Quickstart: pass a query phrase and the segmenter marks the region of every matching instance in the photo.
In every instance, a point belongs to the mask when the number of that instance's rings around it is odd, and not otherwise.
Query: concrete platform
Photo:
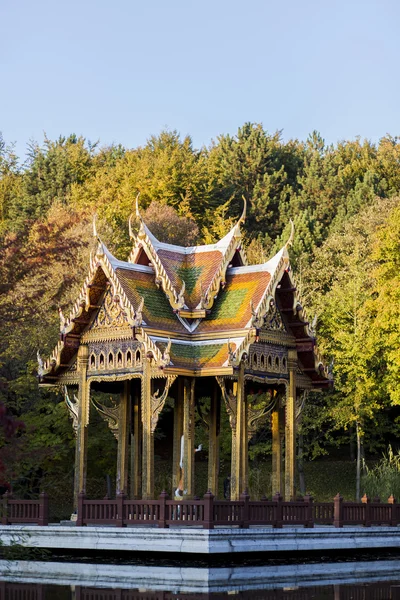
[[[285,565],[246,567],[215,568],[167,567],[151,566],[88,564],[61,562],[13,561],[0,561],[0,580],[18,583],[28,583],[82,586],[101,588],[141,589],[139,591],[168,591],[174,593],[191,593],[232,592],[262,589],[273,589],[290,586],[294,587],[332,585],[373,582],[395,581],[400,579],[400,561],[390,561],[386,561]]]
[[[400,527],[347,527],[340,529],[327,526],[308,529],[301,527],[286,527],[282,529],[264,528],[237,529],[225,528],[210,530],[191,528],[176,528],[164,529],[150,528],[78,527],[14,525],[15,526],[0,526],[0,538],[2,543],[6,545],[17,543],[27,547],[48,548],[59,548],[69,550],[77,549],[94,551],[99,550],[137,552],[151,552],[182,553],[204,555],[263,552],[267,553],[326,550],[400,548]]]

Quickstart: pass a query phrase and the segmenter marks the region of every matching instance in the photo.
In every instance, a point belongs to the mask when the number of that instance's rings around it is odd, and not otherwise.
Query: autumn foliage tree
[[[93,243],[91,221],[96,212],[98,231],[112,252],[124,260],[131,249],[127,220],[135,211],[135,199],[139,191],[141,211],[154,234],[164,241],[185,245],[215,242],[227,233],[242,211],[242,194],[247,198],[248,208],[244,232],[251,262],[265,261],[288,237],[292,217],[297,232],[291,254],[300,289],[306,293],[306,304],[319,315],[319,341],[328,361],[333,359],[337,391],[323,399],[323,417],[330,433],[322,440],[321,411],[315,411],[307,426],[308,441],[312,447],[312,425],[318,433],[318,446],[328,453],[332,443],[346,438],[348,432],[358,428],[360,442],[376,451],[388,437],[397,435],[395,407],[399,402],[399,271],[399,169],[400,144],[398,138],[386,136],[377,143],[359,139],[327,145],[320,134],[313,132],[306,141],[283,140],[280,132],[266,132],[261,124],[245,123],[235,135],[222,134],[207,147],[195,149],[189,136],[182,137],[175,131],[163,131],[141,147],[126,149],[119,145],[102,147],[75,135],[30,144],[26,162],[18,159],[12,146],[0,138],[0,400],[7,409],[7,418],[23,420],[26,428],[9,442],[16,450],[8,455],[7,468],[17,477],[39,463],[44,472],[68,471],[73,455],[73,436],[61,398],[38,389],[36,375],[36,352],[49,353],[58,336],[58,306],[67,313],[84,279]]]

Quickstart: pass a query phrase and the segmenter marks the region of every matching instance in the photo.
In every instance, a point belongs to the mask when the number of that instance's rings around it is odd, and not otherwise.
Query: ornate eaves
[[[78,296],[68,317],[63,316],[61,337],[49,358],[39,365],[41,378],[57,369],[62,365],[62,354],[68,343],[69,337],[73,338],[73,345],[77,348],[81,334],[75,334],[76,324],[83,315],[91,315],[86,322],[88,326],[99,305],[92,304],[91,287],[100,268],[103,272],[114,297],[119,303],[121,310],[125,315],[127,324],[135,330],[137,339],[143,344],[145,352],[150,352],[156,363],[164,367],[163,357],[157,347],[151,340],[142,327],[142,313],[144,302],[143,297],[136,310],[131,304],[116,274],[112,262],[117,262],[100,240],[96,253],[91,255],[89,268],[89,272]]]
[[[306,351],[313,354],[313,365],[312,370],[323,378],[329,379],[328,371],[323,365],[321,357],[315,345],[315,322],[311,327],[307,319],[306,312],[301,303],[299,295],[297,292],[294,279],[291,271],[288,250],[288,246],[293,243],[294,228],[292,222],[290,238],[285,245],[274,257],[264,265],[258,267],[263,270],[267,270],[271,274],[271,278],[265,291],[257,307],[251,306],[252,317],[247,325],[248,329],[248,333],[240,345],[236,348],[234,352],[229,353],[229,364],[235,368],[240,364],[241,360],[246,359],[250,344],[254,343],[258,339],[261,327],[273,304],[275,305],[277,292],[283,277],[286,274],[290,283],[290,289],[293,293],[293,306],[289,309],[290,313],[296,316],[296,325],[298,324],[304,328],[304,335],[306,347],[302,349],[294,338],[299,351]],[[256,270],[257,266],[249,268]]]

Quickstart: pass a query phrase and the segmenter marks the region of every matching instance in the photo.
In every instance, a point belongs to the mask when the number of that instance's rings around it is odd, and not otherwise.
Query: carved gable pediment
[[[263,319],[263,323],[261,329],[265,331],[276,331],[285,332],[287,331],[283,321],[279,310],[276,305],[275,301],[271,299],[268,309]]]
[[[119,298],[113,296],[111,289],[109,289],[106,293],[101,306],[94,320],[89,329],[89,331],[116,328],[130,327],[126,314],[120,304]]]

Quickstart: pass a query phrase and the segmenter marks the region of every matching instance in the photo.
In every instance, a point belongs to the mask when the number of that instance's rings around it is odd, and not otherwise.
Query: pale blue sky
[[[360,136],[376,140],[387,133],[400,134],[399,114],[400,4],[397,0],[275,0],[155,1],[119,0],[0,0],[0,128],[7,142],[16,141],[19,154],[23,153],[30,137],[41,142],[44,131],[51,139],[73,132],[104,144],[115,142],[130,148],[143,144],[150,135],[159,133],[163,128],[176,129],[183,135],[190,134],[197,148],[222,133],[234,133],[245,121],[262,122],[266,130],[284,129],[284,138],[297,137],[303,139],[316,128],[328,142]]]

